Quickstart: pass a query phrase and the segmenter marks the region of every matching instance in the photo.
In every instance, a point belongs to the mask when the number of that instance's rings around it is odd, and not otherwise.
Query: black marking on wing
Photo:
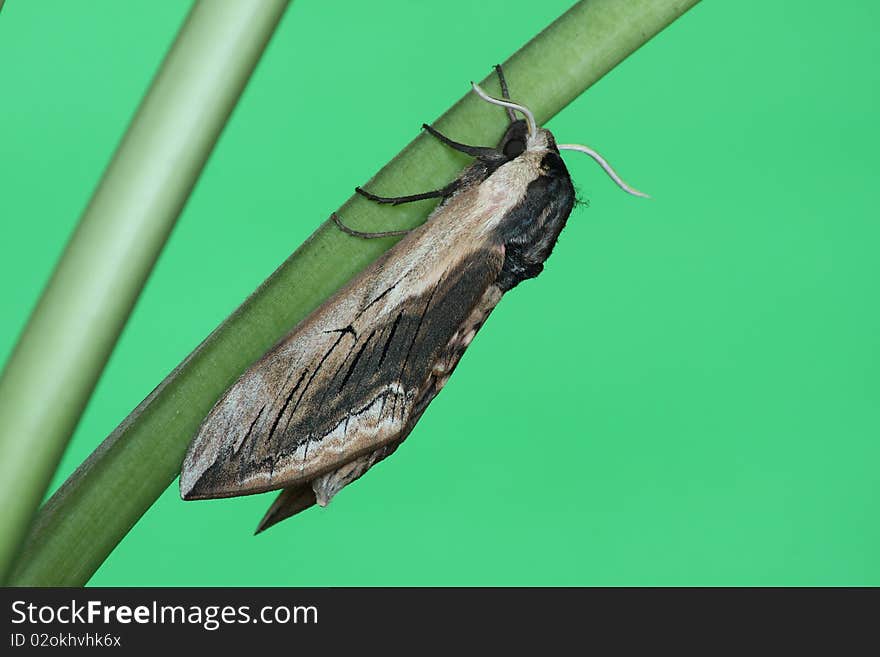
[[[301,373],[300,377],[287,396],[284,403],[275,418],[271,427],[266,441],[271,449],[275,432],[279,423],[296,392],[309,372],[308,367]],[[274,472],[275,460],[269,457],[270,466],[270,472]],[[304,389],[297,402],[298,404],[305,392]],[[267,459],[263,458],[260,463],[265,463]],[[252,449],[250,455],[252,458]]]
[[[345,334],[351,334],[357,341],[357,334],[352,325],[350,324],[340,329],[333,329],[325,330],[324,333],[340,333],[339,339],[330,350],[330,352],[334,348]]]
[[[285,434],[289,441],[283,449],[288,455],[296,450],[309,433],[316,441],[348,416],[358,416],[380,398],[386,402],[382,417],[405,418],[415,399],[415,393],[427,384],[433,365],[445,356],[446,346],[493,281],[501,267],[500,254],[480,250],[449,270],[438,282],[421,294],[405,298],[393,314],[384,315],[384,322],[356,328],[361,333],[370,328],[365,349],[356,362],[349,360],[350,370],[345,385],[340,388],[340,380],[321,380],[321,386],[332,386],[333,393],[320,405],[309,403],[307,415],[292,421]],[[396,382],[407,394],[406,402],[400,395],[388,392],[388,386]],[[372,352],[380,357],[367,358],[372,344]]]
[[[260,409],[257,415],[251,423],[244,437],[243,437],[241,445],[243,445],[248,439],[253,431],[254,427],[261,417],[266,407],[265,403]]]
[[[288,429],[294,413],[305,395],[309,387],[322,368],[327,359],[340,343],[343,337],[349,332],[357,341],[357,335],[350,325],[343,329],[339,329],[331,331],[324,331],[327,333],[339,331],[339,337],[327,351],[321,359],[309,379],[293,410],[284,431]]]
[[[356,314],[355,321],[358,319],[377,303],[395,289],[406,276],[403,276],[395,283],[387,288]]]
[[[345,366],[347,362],[358,342],[358,338],[357,334],[350,325],[342,330],[342,335],[349,331],[354,337],[354,341],[342,361],[336,369],[336,370],[329,380],[334,381],[338,378],[340,373]],[[323,407],[325,403],[327,396],[332,390],[332,385],[325,385],[318,406]],[[309,445],[312,443],[313,433],[309,432],[305,439],[305,444],[303,460],[307,460]],[[363,346],[355,358],[355,362],[351,363],[354,365],[359,357]],[[344,380],[339,387],[339,391],[344,384]],[[364,346],[367,346],[365,341]]]
[[[389,335],[384,345],[378,365],[378,367],[381,367],[386,357],[393,338],[402,319],[403,313],[399,312],[390,330]]]
[[[446,278],[446,271],[440,279],[431,292],[426,302],[423,310],[419,317],[415,332],[409,346],[401,368],[401,374],[403,373],[413,349],[425,318],[431,306],[432,301],[438,289],[440,289]]]
[[[294,395],[308,372],[307,368],[302,374],[297,382],[290,391],[272,423],[268,436],[270,443],[276,430],[281,418],[287,409]]]
[[[239,450],[241,450],[247,442],[247,448],[248,458],[239,458],[238,479],[239,485],[241,485],[246,471],[245,464],[252,461],[255,444],[253,441],[249,442],[248,440],[266,408],[266,404],[264,404],[250,425],[247,432],[242,440]]]
[[[359,340],[356,339],[349,348],[344,358],[330,378],[331,381],[336,381],[348,362],[349,357],[351,356]],[[320,404],[323,404],[328,393],[332,390],[332,386],[326,386]]]
[[[438,289],[440,289],[446,277],[446,272],[444,272],[430,293],[419,316],[413,336],[410,342],[400,368],[400,373],[398,376],[398,381],[404,381],[404,373],[411,354],[422,327],[425,318],[431,306],[432,301]],[[396,414],[398,396],[395,396],[391,411],[391,417],[394,418]],[[406,409],[402,409],[402,413]]]
[[[376,329],[374,329],[361,346],[354,358],[347,372],[341,382],[340,382],[338,390],[341,391],[350,378],[357,364],[366,348],[376,333]]]
[[[450,341],[462,328],[501,270],[504,255],[500,248],[463,252],[464,258],[424,291],[407,295],[398,288],[394,304],[384,307],[376,302],[382,295],[371,299],[373,313],[366,311],[343,328],[329,329],[304,322],[304,329],[313,332],[302,337],[295,330],[256,365],[267,375],[266,386],[274,379],[296,381],[292,388],[283,387],[282,396],[266,406],[261,419],[253,423],[248,448],[233,454],[231,433],[218,425],[230,414],[225,402],[240,404],[256,403],[253,412],[238,408],[237,415],[246,414],[249,425],[264,400],[256,396],[249,398],[250,390],[261,390],[252,373],[245,373],[236,386],[246,384],[245,393],[227,394],[204,423],[194,445],[201,439],[219,441],[208,464],[201,465],[198,473],[189,475],[184,495],[188,498],[224,497],[299,485],[376,449],[403,440],[440,387],[433,377],[433,366],[447,361]],[[330,333],[337,333],[311,355],[296,352],[297,344],[308,345]],[[360,422],[354,430],[353,423],[371,413],[370,423],[376,422],[374,435]],[[335,430],[337,446],[325,449],[324,438]],[[338,328],[347,318],[330,314]],[[294,359],[295,365],[285,370],[285,357]],[[342,353],[342,342],[346,335],[353,337]],[[239,484],[239,472],[245,473]]]

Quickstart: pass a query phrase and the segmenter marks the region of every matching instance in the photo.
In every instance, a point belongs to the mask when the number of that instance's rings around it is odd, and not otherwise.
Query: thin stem
[[[390,246],[390,240],[353,240],[328,220],[142,402],[59,489],[42,510],[11,583],[22,585],[83,585],[120,540],[177,475],[189,440],[215,401],[242,371],[326,298]],[[503,64],[505,73],[520,102],[527,105],[542,124],[635,50],[699,0],[585,0],[578,3]],[[421,135],[380,171],[367,189],[436,189],[455,176],[468,159]],[[465,96],[433,125],[469,143],[494,143],[503,134],[507,119],[464,86]],[[388,226],[387,210],[355,195],[338,212],[367,232]],[[423,221],[429,209],[413,204],[395,208],[395,225],[406,229]],[[501,95],[494,71],[480,85],[492,95]]]
[[[4,503],[0,521],[0,581],[4,578],[61,456],[140,292],[219,135],[287,5],[289,0],[246,0],[217,2],[202,0],[195,3],[80,220],[0,379],[0,498]]]

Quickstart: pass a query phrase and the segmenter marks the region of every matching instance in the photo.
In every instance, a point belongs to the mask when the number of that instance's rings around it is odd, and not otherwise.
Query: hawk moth
[[[637,196],[646,196],[625,184],[601,156],[586,146],[558,143],[548,130],[538,127],[529,108],[511,101],[501,67],[496,65],[503,99],[492,98],[473,82],[473,90],[486,101],[504,107],[510,123],[497,147],[471,146],[454,141],[426,124],[423,128],[446,145],[476,158],[460,176],[441,189],[402,197],[381,197],[357,187],[355,191],[378,203],[398,204],[431,198],[442,199],[423,224],[411,230],[364,233],[348,227],[335,213],[331,216],[340,229],[361,239],[403,234],[404,238],[313,312],[242,375],[217,402],[200,427],[187,452],[180,477],[180,494],[185,500],[235,496],[283,489],[259,524],[258,532],[315,504],[325,506],[335,494],[397,449],[449,378],[477,332],[505,293],[541,272],[575,203],[575,192],[560,150],[576,150],[592,156],[622,189]]]

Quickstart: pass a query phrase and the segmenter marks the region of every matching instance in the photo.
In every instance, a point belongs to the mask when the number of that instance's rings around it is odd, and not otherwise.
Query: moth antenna
[[[537,125],[533,114],[528,108],[523,105],[507,100],[498,99],[488,95],[480,86],[473,82],[471,82],[473,90],[484,100],[490,103],[521,112],[527,121],[529,134],[534,135],[537,131]]]
[[[509,89],[502,68],[501,64],[496,64],[494,67],[498,77],[501,89],[503,99],[510,100]],[[505,110],[511,123],[516,122],[516,116],[512,108],[506,107]]]
[[[652,198],[648,195],[627,185],[606,160],[596,151],[586,146],[577,144],[557,144],[558,150],[569,150],[581,152],[587,154],[597,162],[611,179],[622,189],[628,193],[635,196],[645,198]]]

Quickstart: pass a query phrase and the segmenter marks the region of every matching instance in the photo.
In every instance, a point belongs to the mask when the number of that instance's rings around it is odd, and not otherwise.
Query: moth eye
[[[512,139],[504,144],[503,151],[504,155],[509,158],[514,158],[522,154],[525,150],[525,144],[523,140],[519,139]]]

